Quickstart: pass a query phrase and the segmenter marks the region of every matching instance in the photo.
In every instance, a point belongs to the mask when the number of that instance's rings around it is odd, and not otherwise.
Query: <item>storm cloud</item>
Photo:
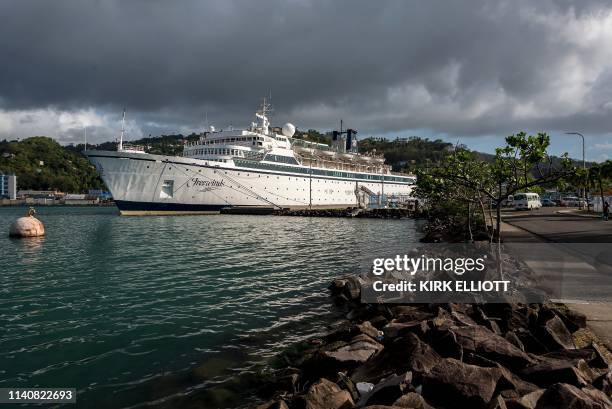
[[[204,112],[217,127],[248,125],[261,96],[272,94],[274,108],[273,123],[292,121],[302,128],[334,129],[340,117],[366,134],[385,134],[415,130],[462,136],[505,134],[522,129],[562,130],[574,128],[593,135],[606,135],[612,130],[612,7],[609,2],[560,0],[524,1],[316,1],[304,0],[252,1],[157,1],[143,0],[19,1],[0,2],[0,138],[48,134],[64,142],[81,138],[82,125],[90,126],[93,140],[109,140],[115,133],[122,108],[127,107],[131,136],[202,129]]]

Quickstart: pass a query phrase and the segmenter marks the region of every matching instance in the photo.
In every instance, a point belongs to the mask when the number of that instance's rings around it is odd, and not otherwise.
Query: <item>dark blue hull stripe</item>
[[[116,200],[115,202],[120,211],[140,211],[144,212],[148,211],[189,212],[220,211],[222,208],[229,207],[228,205],[218,205],[196,204],[172,203],[146,202],[126,201]]]

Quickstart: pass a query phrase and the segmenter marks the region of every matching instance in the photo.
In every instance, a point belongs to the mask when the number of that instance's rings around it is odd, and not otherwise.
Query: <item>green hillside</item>
[[[85,192],[89,189],[103,188],[103,183],[94,167],[81,155],[62,146],[50,137],[37,136],[18,141],[0,141],[0,172],[7,173],[16,173],[18,189],[55,190],[66,192]]]
[[[414,136],[409,138],[391,140],[379,138],[367,138],[359,141],[359,152],[370,152],[374,150],[378,153],[383,153],[387,164],[391,165],[394,171],[406,170],[407,171],[413,171],[418,168],[425,167],[430,163],[439,161],[444,154],[453,148],[452,144],[438,139],[434,140]]]

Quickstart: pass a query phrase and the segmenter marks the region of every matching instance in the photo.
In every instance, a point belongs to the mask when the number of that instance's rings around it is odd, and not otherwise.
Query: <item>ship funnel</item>
[[[347,135],[346,140],[346,151],[349,152],[357,152],[357,136],[356,138],[357,131],[353,129],[347,129],[346,134]]]

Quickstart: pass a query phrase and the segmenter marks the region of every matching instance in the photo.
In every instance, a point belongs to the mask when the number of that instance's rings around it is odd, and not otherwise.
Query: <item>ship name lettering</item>
[[[204,180],[197,178],[193,178],[187,183],[187,187],[192,187],[190,186],[199,187],[220,187],[224,186],[224,181],[222,180]]]

